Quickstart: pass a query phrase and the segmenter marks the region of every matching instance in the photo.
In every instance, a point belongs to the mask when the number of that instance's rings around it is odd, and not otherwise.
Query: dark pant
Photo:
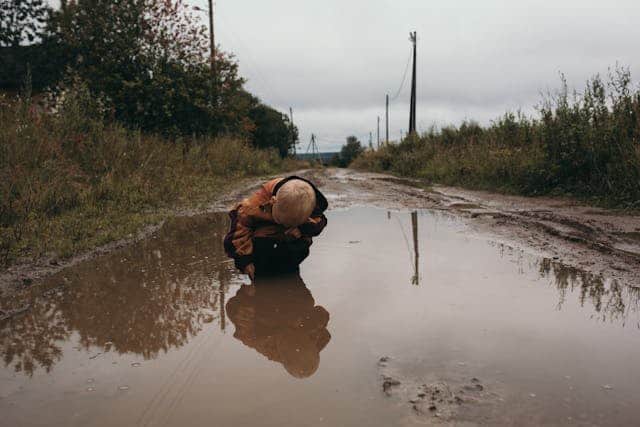
[[[299,265],[309,254],[309,248],[310,244],[301,239],[288,242],[275,240],[270,238],[254,238],[253,243],[253,259],[256,271],[256,275],[268,275],[290,273],[298,271]]]

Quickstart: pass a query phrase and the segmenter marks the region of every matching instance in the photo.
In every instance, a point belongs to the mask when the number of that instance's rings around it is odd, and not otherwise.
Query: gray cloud
[[[248,79],[247,88],[271,105],[285,112],[292,105],[304,149],[312,132],[317,134],[322,150],[337,150],[348,134],[355,134],[367,143],[370,130],[375,135],[376,115],[384,116],[384,93],[394,94],[398,89],[409,54],[408,32],[418,31],[418,128],[424,130],[433,124],[444,125],[472,118],[484,124],[510,110],[531,113],[542,92],[559,88],[559,72],[565,73],[570,85],[580,88],[589,77],[596,73],[606,74],[609,67],[619,64],[630,67],[634,76],[640,74],[640,54],[636,46],[640,36],[640,3],[635,0],[516,0],[326,0],[322,2],[294,0],[218,0],[216,7],[216,35],[221,48],[237,55],[242,75]],[[390,108],[390,136],[396,140],[408,121],[409,75],[404,90]],[[207,0],[187,0],[205,7]]]
[[[217,5],[218,41],[223,49],[236,53],[242,73],[249,79],[247,87],[267,102],[284,111],[293,106],[304,147],[312,132],[318,134],[322,149],[337,149],[349,133],[367,139],[369,131],[375,132],[376,116],[384,114],[384,94],[395,92],[399,86],[409,53],[408,32],[416,29],[419,39],[418,82],[418,125],[423,129],[434,123],[442,125],[472,118],[485,123],[509,110],[520,109],[531,114],[541,92],[559,87],[559,72],[565,73],[570,84],[579,88],[594,73],[604,73],[618,62],[629,67],[637,74],[639,70],[636,42],[640,37],[640,4],[635,1],[583,1],[419,0],[363,0],[317,2],[293,0],[220,0]],[[390,134],[395,139],[407,126],[408,83],[399,98],[392,103]]]

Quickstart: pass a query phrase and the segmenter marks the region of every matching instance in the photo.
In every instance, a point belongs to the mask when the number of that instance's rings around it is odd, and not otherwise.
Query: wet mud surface
[[[561,260],[566,264],[594,274],[606,274],[629,286],[640,286],[640,212],[622,212],[585,206],[570,198],[522,197],[434,185],[429,187],[417,180],[393,177],[383,174],[365,173],[348,170],[328,170],[323,172],[315,172],[316,178],[324,182],[326,188],[334,193],[333,205],[343,206],[362,205],[396,209],[429,209],[446,211],[458,216],[477,232],[490,235],[494,240],[535,252],[542,256]]]
[[[489,230],[471,214],[488,204],[465,196],[439,195],[415,185],[333,173],[317,176],[333,205],[326,231],[316,239],[299,275],[257,280],[254,284],[235,272],[223,253],[221,239],[229,223],[225,214],[213,213],[172,219],[148,237],[133,244],[64,269],[39,281],[17,286],[0,297],[0,425],[15,426],[169,426],[394,425],[633,425],[638,423],[637,403],[640,399],[640,289],[634,288],[633,275],[622,275],[603,254],[601,262],[582,269],[575,253],[563,256],[560,242],[550,250],[518,239],[518,234]],[[635,235],[622,234],[632,242]]]
[[[632,425],[637,419],[640,373],[634,366],[640,355],[639,292],[605,276],[597,276],[492,240],[474,231],[456,216],[440,211],[400,211],[366,207],[353,207],[330,212],[327,232],[317,240],[299,275],[247,283],[225,258],[219,241],[228,224],[224,214],[176,218],[145,241],[62,271],[0,300],[3,313],[14,313],[0,323],[0,408],[6,425],[280,425],[417,425],[425,424],[488,425]]]

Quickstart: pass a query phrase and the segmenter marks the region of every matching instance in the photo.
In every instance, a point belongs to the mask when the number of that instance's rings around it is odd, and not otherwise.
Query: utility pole
[[[417,48],[417,34],[414,30],[414,32],[410,33],[410,40],[413,45],[413,57],[412,80],[411,92],[410,105],[410,114],[409,127],[408,136],[415,134],[416,130],[416,70]]]
[[[215,46],[214,23],[214,17],[213,0],[208,0],[209,11],[210,47],[210,61],[212,84],[212,91],[217,97],[217,74],[215,56]],[[217,104],[216,100],[213,105]]]
[[[387,93],[386,98],[385,119],[386,124],[385,137],[386,135],[385,142],[387,146],[389,143],[389,96]]]
[[[315,134],[312,134],[312,151],[314,158],[314,159],[318,160],[318,151],[315,136]]]
[[[289,108],[290,112],[290,125],[293,151],[293,155],[295,158],[297,154],[296,145],[296,137],[294,132],[294,128],[293,115],[292,107]]]
[[[316,141],[315,134],[312,133],[310,142],[307,148],[307,155],[311,149],[312,160],[320,161],[319,149],[318,149]]]
[[[372,138],[372,132],[369,132],[369,147],[371,151],[373,151]]]
[[[377,116],[377,147],[379,150],[380,146],[380,116]]]

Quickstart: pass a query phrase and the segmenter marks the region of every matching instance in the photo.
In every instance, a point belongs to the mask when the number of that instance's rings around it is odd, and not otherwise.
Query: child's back
[[[254,194],[240,203],[230,212],[231,224],[230,229],[224,240],[225,249],[228,255],[235,260],[236,267],[253,278],[255,273],[266,274],[291,272],[297,270],[300,263],[308,256],[312,238],[320,234],[328,222],[323,212],[329,207],[326,198],[311,182],[299,177],[293,176],[285,178],[278,178],[267,182]]]

